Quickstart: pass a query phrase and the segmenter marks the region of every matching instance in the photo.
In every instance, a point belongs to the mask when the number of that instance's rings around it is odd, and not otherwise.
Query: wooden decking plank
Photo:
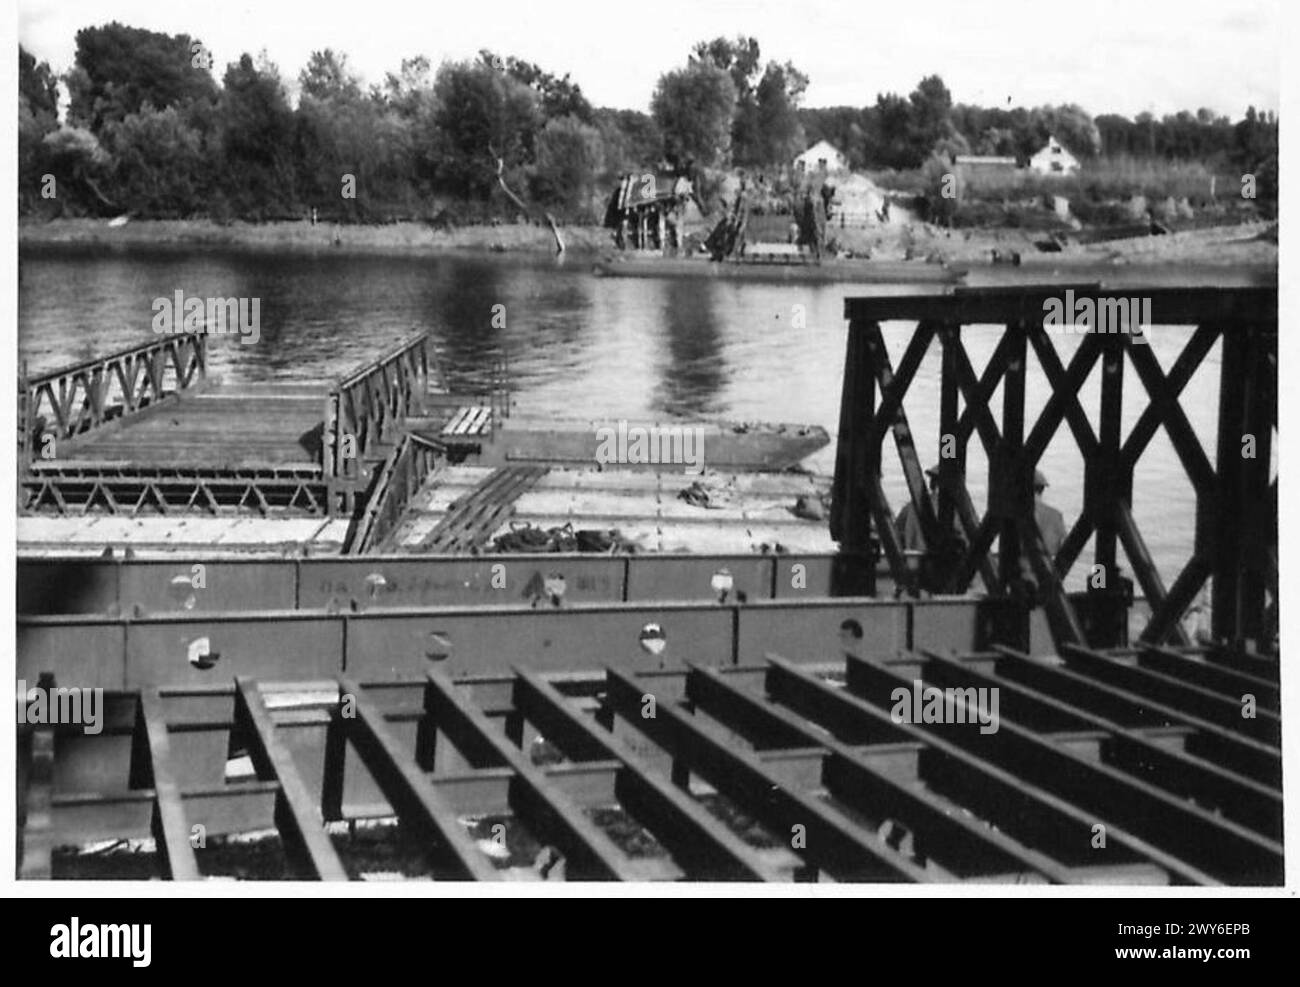
[[[421,543],[421,550],[465,550],[481,546],[500,523],[513,512],[518,497],[528,489],[546,472],[542,467],[506,467],[494,471],[465,498],[459,501]]]
[[[446,435],[451,435],[458,434],[457,429],[471,410],[467,407],[460,407],[449,421],[442,427],[442,433]]]

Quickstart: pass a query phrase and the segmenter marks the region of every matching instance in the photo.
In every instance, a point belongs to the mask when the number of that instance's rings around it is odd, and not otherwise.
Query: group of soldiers
[[[802,199],[796,201],[791,229],[791,241],[806,249],[819,262],[826,247],[826,228],[833,214],[834,187],[823,184],[815,200],[811,186],[805,189]],[[745,183],[743,179],[733,201],[729,206],[725,199],[721,200],[722,216],[705,241],[705,247],[713,260],[719,261],[729,257],[744,257],[749,211]]]
[[[1035,470],[1033,480],[1034,506],[1034,520],[1049,558],[1054,558],[1066,540],[1066,526],[1061,512],[1045,502],[1044,495],[1048,483],[1041,471]],[[899,512],[894,523],[900,546],[905,553],[930,553],[938,547],[927,544],[918,512],[910,501]],[[926,471],[929,483],[929,497],[937,512],[940,483],[940,468],[936,465]],[[1035,589],[1037,582],[1028,559],[1022,556],[1021,561],[1022,578],[1028,588]],[[960,532],[953,531],[953,539],[961,540]]]
[[[834,187],[824,184],[819,191],[820,205],[814,200],[811,187],[806,188],[801,202],[795,212],[795,220],[791,225],[791,234],[794,242],[808,250],[815,260],[819,262],[826,245],[826,228],[834,214]]]

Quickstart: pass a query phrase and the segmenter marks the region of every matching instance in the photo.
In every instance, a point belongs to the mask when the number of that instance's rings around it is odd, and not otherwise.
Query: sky
[[[1280,109],[1279,45],[1284,33],[1280,0],[1094,0],[1068,4],[1058,0],[944,0],[894,3],[851,0],[660,0],[621,4],[586,0],[403,0],[336,0],[190,3],[156,0],[22,0],[18,5],[18,41],[59,72],[73,66],[76,30],[112,21],[200,39],[214,52],[220,76],[224,64],[265,49],[288,83],[294,81],[312,51],[329,47],[347,54],[350,66],[369,83],[379,83],[403,58],[422,53],[434,61],[471,58],[482,48],[521,57],[559,75],[568,71],[594,105],[646,110],[659,75],[684,63],[695,41],[743,33],[758,38],[764,60],[791,61],[811,78],[804,106],[868,105],[882,92],[909,93],[924,75],[939,73],[958,102],[1006,106],[1078,103],[1091,113],[1168,113],[1205,107],[1238,120],[1247,106]]]

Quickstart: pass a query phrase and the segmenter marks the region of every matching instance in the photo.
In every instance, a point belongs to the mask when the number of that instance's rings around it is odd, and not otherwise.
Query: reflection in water
[[[812,423],[836,431],[845,334],[843,298],[860,290],[850,286],[764,285],[673,279],[595,278],[585,262],[538,257],[409,253],[348,255],[330,249],[290,254],[221,248],[121,249],[93,247],[25,249],[19,295],[19,351],[34,373],[151,340],[152,299],[182,290],[187,296],[260,298],[261,342],[247,346],[231,335],[210,339],[210,374],[245,380],[332,378],[351,369],[413,332],[427,329],[436,341],[453,385],[476,390],[487,387],[495,360],[508,350],[518,412],[546,419],[691,417],[704,419]],[[1139,464],[1133,499],[1136,517],[1168,582],[1186,556],[1194,523],[1193,491],[1171,445],[1161,431]],[[939,348],[936,344],[923,361],[906,404],[918,450],[927,464],[937,458]],[[1082,503],[1082,462],[1064,428],[1044,454],[1051,502],[1073,520]],[[1213,456],[1217,347],[1185,390],[1182,403],[1206,450]],[[1166,328],[1151,338],[1152,354],[1168,369],[1189,333]],[[978,374],[991,352],[998,334],[971,327],[962,334]],[[902,504],[904,484],[888,439],[884,488],[892,503]],[[882,327],[896,367],[911,333],[911,326],[890,323]],[[1124,424],[1130,429],[1146,403],[1137,382],[1124,388]],[[978,503],[987,488],[987,466],[972,443],[970,484]],[[1043,408],[1052,389],[1034,372],[1026,383],[1031,410]],[[834,446],[811,457],[807,465],[824,473],[833,470]],[[1099,370],[1083,388],[1083,406],[1096,414]],[[505,305],[505,328],[492,326],[493,305]],[[1065,363],[1078,342],[1059,341]]]
[[[699,418],[717,415],[722,409],[721,394],[725,381],[725,361],[722,351],[722,328],[715,310],[714,284],[710,281],[681,279],[664,282],[663,320],[669,359],[661,369],[661,376],[655,391],[654,409],[673,416]]]

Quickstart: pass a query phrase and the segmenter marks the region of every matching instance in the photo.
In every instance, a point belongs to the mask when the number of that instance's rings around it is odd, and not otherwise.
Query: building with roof
[[[849,167],[847,157],[837,148],[825,140],[820,140],[793,159],[792,165],[796,174],[827,173],[846,172]]]
[[[1074,174],[1080,168],[1080,161],[1053,136],[1049,136],[1046,145],[1031,157],[1028,165],[1031,170],[1043,175],[1057,175],[1062,176]]]

